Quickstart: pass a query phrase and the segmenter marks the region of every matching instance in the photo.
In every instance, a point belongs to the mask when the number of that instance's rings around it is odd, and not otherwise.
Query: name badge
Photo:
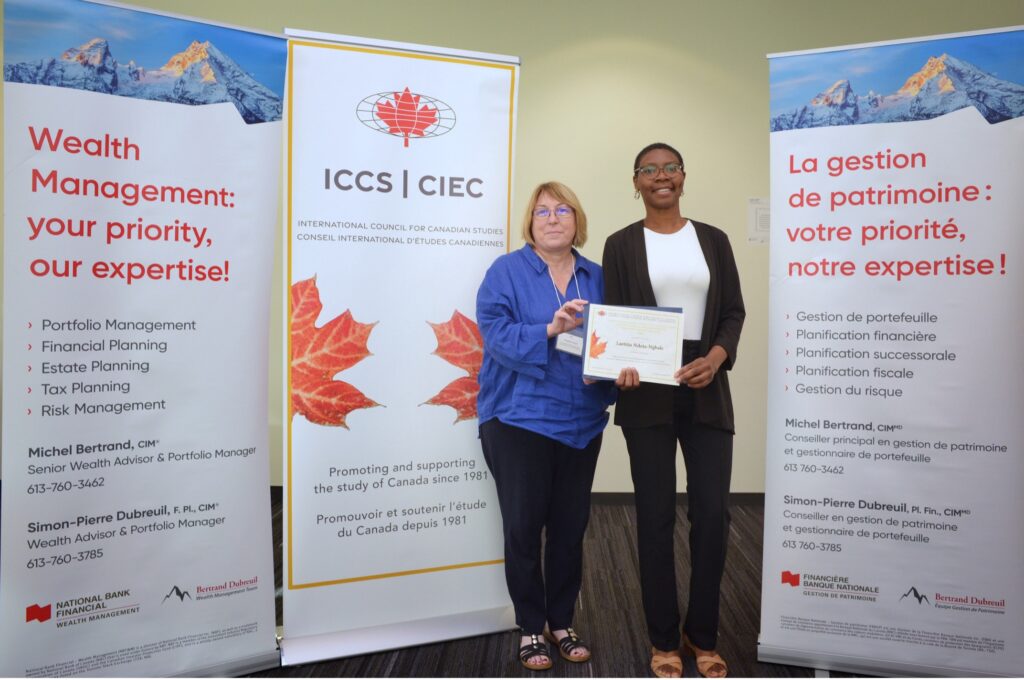
[[[584,332],[582,326],[571,331],[563,332],[556,337],[556,349],[563,352],[576,356],[582,356],[584,347]]]

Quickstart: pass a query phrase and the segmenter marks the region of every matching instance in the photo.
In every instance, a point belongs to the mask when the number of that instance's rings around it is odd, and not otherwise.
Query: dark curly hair
[[[635,177],[640,161],[643,156],[652,151],[660,149],[665,150],[675,155],[685,171],[685,164],[682,156],[678,150],[668,144],[660,142],[655,142],[644,147],[636,156],[633,166],[633,174]]]

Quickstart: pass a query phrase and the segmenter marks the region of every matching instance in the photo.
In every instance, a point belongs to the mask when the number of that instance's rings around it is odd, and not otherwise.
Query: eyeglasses
[[[565,205],[560,205],[555,208],[553,212],[557,219],[564,219],[574,214],[574,210],[570,207]],[[553,211],[546,207],[535,208],[532,215],[536,218],[545,219],[549,218]]]
[[[655,177],[660,169],[667,175],[673,175],[680,174],[683,170],[683,165],[680,163],[668,163],[663,166],[659,166],[652,164],[645,165],[635,169],[634,174],[640,174],[646,177],[651,178]]]

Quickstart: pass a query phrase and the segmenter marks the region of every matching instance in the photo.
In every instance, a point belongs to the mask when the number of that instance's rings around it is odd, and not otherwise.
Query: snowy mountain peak
[[[193,41],[186,50],[172,56],[160,70],[168,71],[176,75],[180,75],[191,66],[194,64],[206,61],[210,57],[209,52],[211,45],[209,41],[201,43],[197,41]]]
[[[776,114],[771,120],[771,131],[831,126],[927,120],[972,106],[991,124],[1024,116],[1024,85],[1000,79],[970,63],[946,54],[928,59],[924,66],[907,78],[902,87],[891,94],[885,95],[870,91],[867,95],[857,96],[848,80],[839,80],[804,105]]]
[[[961,63],[944,54],[939,57],[930,57],[922,69],[910,76],[897,93],[902,95],[915,96],[932,81],[937,82],[937,92],[952,92],[955,87],[947,72],[947,63],[951,60],[955,63]]]
[[[111,55],[107,41],[101,38],[95,38],[79,47],[67,49],[58,60],[49,57],[33,61],[4,65],[4,79],[9,82],[36,84],[92,91],[140,99],[197,106],[222,103],[232,103],[247,124],[281,120],[282,98],[245,71],[232,59],[208,42],[193,41],[185,50],[174,55],[161,68],[148,70],[132,60],[120,65]]]
[[[75,62],[84,65],[88,65],[94,67],[100,67],[111,58],[108,44],[106,40],[101,38],[94,38],[78,47],[66,50],[61,56],[61,60]]]
[[[853,99],[853,92],[849,81],[845,79],[841,79],[826,90],[811,100],[811,105],[818,106],[830,106],[841,105]]]

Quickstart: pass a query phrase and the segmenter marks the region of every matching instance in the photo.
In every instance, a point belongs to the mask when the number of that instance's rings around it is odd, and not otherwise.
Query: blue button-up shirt
[[[614,401],[616,391],[613,383],[604,380],[587,386],[582,379],[582,358],[555,349],[556,339],[547,337],[547,325],[565,300],[578,297],[599,304],[603,299],[603,280],[600,266],[575,253],[575,279],[570,279],[564,296],[557,292],[547,266],[528,244],[519,250],[499,257],[488,270],[477,296],[477,320],[484,342],[484,357],[479,379],[478,415],[481,425],[494,417],[506,424],[522,428],[551,438],[574,448],[583,448],[604,429],[608,419],[607,406]]]

